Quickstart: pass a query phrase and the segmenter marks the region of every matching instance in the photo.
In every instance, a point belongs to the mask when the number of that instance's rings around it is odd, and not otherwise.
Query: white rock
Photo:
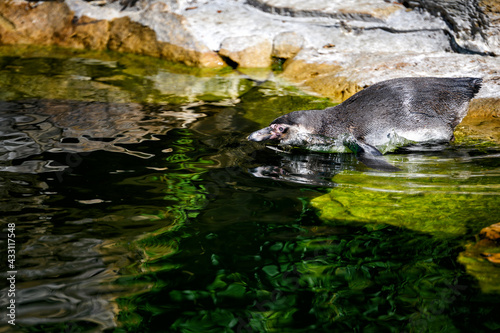
[[[302,48],[304,44],[304,38],[300,34],[293,32],[289,31],[287,32],[283,32],[274,37],[273,44],[273,48],[272,55],[275,57],[288,59],[296,55]]]
[[[324,73],[325,76],[332,75],[338,77],[344,77],[362,87],[366,87],[381,81],[401,77],[420,77],[425,76],[448,77],[483,77],[483,86],[476,98],[500,98],[500,63],[496,57],[487,57],[479,55],[466,55],[454,53],[438,52],[424,53],[408,52],[404,54],[396,53],[355,53],[349,54],[324,51],[320,53],[312,48],[299,52],[292,61],[302,61],[307,63],[335,65],[338,70],[334,73]]]

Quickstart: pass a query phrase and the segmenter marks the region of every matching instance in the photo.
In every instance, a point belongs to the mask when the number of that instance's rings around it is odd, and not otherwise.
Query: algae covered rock
[[[482,291],[486,293],[500,293],[500,287],[498,283],[500,276],[500,223],[496,223],[481,230],[478,241],[474,243],[470,243],[466,245],[465,251],[461,252],[457,260],[466,267],[467,272],[477,278]]]
[[[440,237],[445,237],[465,235],[470,229],[479,230],[485,225],[492,224],[500,213],[500,197],[497,192],[498,185],[482,185],[499,183],[498,177],[494,172],[490,173],[473,166],[466,171],[459,161],[455,163],[443,158],[427,158],[417,157],[412,162],[412,157],[399,157],[400,166],[406,167],[409,172],[396,174],[344,172],[335,176],[333,180],[337,185],[328,193],[312,200],[313,207],[317,208],[322,219],[335,224],[356,223],[387,224],[431,234]],[[488,177],[492,182],[483,182],[482,177]]]

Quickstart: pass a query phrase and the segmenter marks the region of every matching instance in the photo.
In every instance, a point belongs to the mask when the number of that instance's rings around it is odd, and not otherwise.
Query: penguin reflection
[[[358,162],[353,154],[327,154],[293,150],[291,151],[283,151],[271,147],[267,147],[273,150],[268,149],[259,151],[257,159],[265,158],[265,162],[260,162],[261,166],[250,168],[249,172],[256,177],[309,185],[329,187],[333,187],[332,177],[336,174],[344,170],[353,170],[357,168]]]

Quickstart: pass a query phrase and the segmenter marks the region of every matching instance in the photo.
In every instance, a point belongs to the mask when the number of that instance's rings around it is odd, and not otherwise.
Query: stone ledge
[[[294,58],[287,61],[284,66],[283,77],[288,80],[303,87],[307,90],[333,99],[337,102],[341,102],[363,88],[383,80],[408,76],[467,77],[482,77],[483,85],[476,98],[496,100],[500,99],[500,65],[498,58],[478,55],[464,55],[452,53],[438,52],[421,54],[415,53],[394,54],[390,53],[340,53],[328,50],[317,51],[312,49],[302,51]]]
[[[79,49],[110,50],[121,52],[126,52],[162,58],[172,61],[180,62],[190,66],[214,68],[225,66],[224,62],[217,53],[205,47],[189,47],[196,44],[189,35],[177,36],[177,44],[162,41],[158,39],[155,30],[133,20],[127,16],[117,17],[110,20],[92,18],[85,15],[76,18],[65,2],[43,2],[33,6],[28,3],[18,1],[13,3],[0,2],[0,44],[9,45],[20,44],[55,45]],[[175,22],[182,22],[174,13],[168,17]],[[181,38],[185,38],[185,45],[179,45]]]

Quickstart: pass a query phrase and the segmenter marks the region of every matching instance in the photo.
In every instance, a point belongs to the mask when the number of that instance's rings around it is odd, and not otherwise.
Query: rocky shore
[[[472,104],[468,118],[480,117],[499,120],[500,114],[500,4],[493,0],[456,0],[443,2],[436,0],[405,0],[401,2],[378,0],[313,0],[307,1],[285,0],[88,0],[32,1],[13,0],[0,2],[0,44],[35,44],[127,52],[152,56],[203,68],[216,68],[228,65],[240,68],[270,68],[273,61],[283,63],[283,70],[279,75],[306,90],[340,102],[366,86],[385,79],[406,76],[474,76],[483,78],[483,88]]]

